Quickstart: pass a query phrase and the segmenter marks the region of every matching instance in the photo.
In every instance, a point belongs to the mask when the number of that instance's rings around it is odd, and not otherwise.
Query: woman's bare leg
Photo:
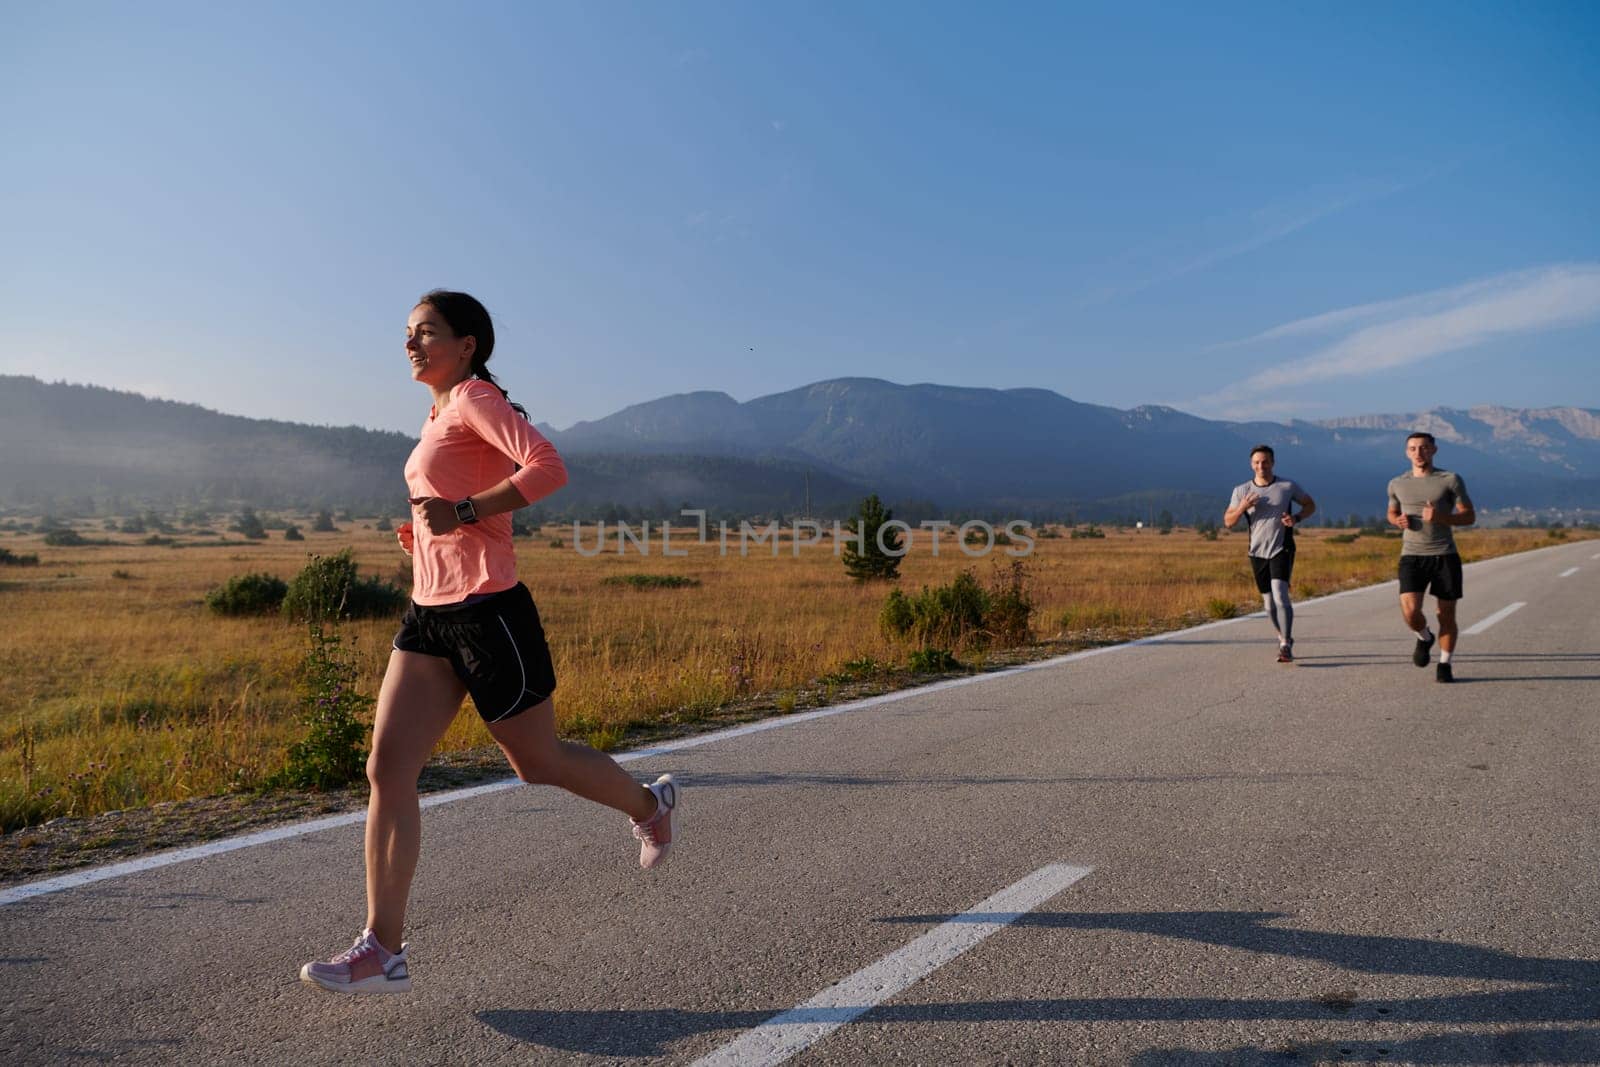
[[[466,692],[447,659],[397,650],[392,652],[378,698],[372,751],[366,766],[371,789],[365,836],[366,877],[368,906],[367,924],[383,947],[395,953],[401,945],[407,901],[420,850],[420,814],[417,785],[421,770],[460,707]]]
[[[523,781],[558,786],[577,795],[620,811],[637,821],[646,820],[656,813],[658,803],[655,794],[635,781],[609,756],[586,745],[560,740],[555,733],[553,700],[548,700],[501,722],[490,724],[489,730],[506,755],[514,770]]]

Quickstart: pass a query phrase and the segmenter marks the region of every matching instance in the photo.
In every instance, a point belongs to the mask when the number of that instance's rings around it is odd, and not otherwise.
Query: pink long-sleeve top
[[[444,412],[432,410],[404,470],[410,497],[438,497],[455,502],[492,488],[507,478],[529,504],[559,489],[568,480],[565,466],[553,445],[514,409],[494,385],[471,377],[455,386]],[[412,599],[419,605],[432,606],[457,603],[475,594],[500,592],[517,584],[511,515],[502,512],[435,537],[419,522],[414,527]]]

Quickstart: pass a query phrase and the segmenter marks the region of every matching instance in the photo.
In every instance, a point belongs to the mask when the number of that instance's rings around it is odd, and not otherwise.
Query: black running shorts
[[[1463,595],[1463,575],[1462,564],[1459,554],[1453,553],[1445,555],[1424,556],[1418,555],[1401,555],[1399,563],[1399,581],[1401,593],[1430,593],[1440,600],[1460,600]]]
[[[535,604],[526,586],[520,583],[511,588],[467,604],[432,607],[410,604],[392,645],[397,650],[447,658],[467,689],[482,718],[489,723],[503,721],[550,698],[556,686],[551,657]]]
[[[1271,581],[1275,579],[1287,582],[1291,580],[1295,557],[1295,549],[1290,547],[1269,558],[1249,556],[1259,594],[1267,595],[1271,592]]]

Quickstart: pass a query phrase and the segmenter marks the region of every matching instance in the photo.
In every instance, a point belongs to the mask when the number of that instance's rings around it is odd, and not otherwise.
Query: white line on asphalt
[[[777,1015],[695,1062],[694,1067],[771,1067],[786,1060],[881,1003],[888,1000],[1091,873],[1091,868],[1052,864],[1033,873],[793,1009]]]
[[[800,723],[862,710],[942,690],[981,683],[1029,671],[1051,668],[1095,656],[1161,642],[1219,627],[1262,618],[1264,611],[1249,615],[1215,621],[1121,644],[1096,648],[989,673],[953,679],[807,712],[787,715],[613,755],[620,764]],[[365,812],[353,812],[146,856],[0,890],[0,906],[105,880],[361,822],[365,820]],[[420,802],[424,809],[520,786],[519,779],[509,778],[483,785],[425,795]],[[1392,580],[1298,602],[1295,609],[1303,613],[1308,606],[1395,586]],[[1557,551],[1562,545],[1467,564],[1473,570],[1541,552]]]
[[[1526,602],[1514,602],[1474,624],[1463,631],[1463,635],[1469,636],[1480,634],[1526,605]]]
[[[1567,569],[1560,573],[1558,576],[1564,578],[1570,576],[1578,572],[1580,568],[1575,566]]]
[[[326,817],[306,822],[289,824],[258,832],[146,856],[106,866],[93,868],[0,890],[0,906],[109,879],[321,831],[364,822],[366,817],[365,810]],[[459,790],[422,796],[420,806],[424,808],[508,789],[522,783],[515,778]]]

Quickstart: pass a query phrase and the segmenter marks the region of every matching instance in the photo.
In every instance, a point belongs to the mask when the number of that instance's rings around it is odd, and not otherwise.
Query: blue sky
[[[668,393],[719,388],[742,400],[841,375],[991,387],[1041,387],[1117,408],[1161,402],[1210,417],[1312,418],[1478,404],[1600,406],[1600,7],[1584,4],[1004,5],[875,2],[782,4],[468,4],[60,5],[12,8],[0,47],[0,174],[1,372],[115,386],[261,418],[416,430],[428,399],[409,379],[401,341],[411,301],[435,285],[470,290],[495,312],[500,336],[493,368],[536,418],[562,427]]]

